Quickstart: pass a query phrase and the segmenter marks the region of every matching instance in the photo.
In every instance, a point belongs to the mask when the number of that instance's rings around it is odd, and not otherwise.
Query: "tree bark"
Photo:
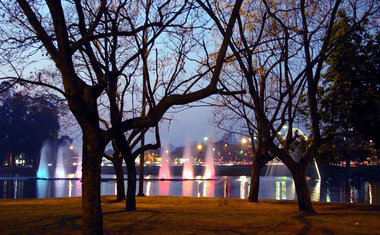
[[[83,132],[83,158],[82,162],[83,166],[82,171],[82,201],[83,223],[83,234],[103,234],[103,221],[101,203],[100,187],[101,167],[101,157],[104,150],[99,146],[103,146],[98,141],[94,140],[94,135],[89,135]]]
[[[310,194],[305,177],[306,167],[302,166],[300,166],[296,168],[288,167],[293,177],[293,178],[295,185],[297,196],[299,209],[300,211],[305,213],[306,214],[314,214],[316,213],[312,205]]]
[[[260,181],[260,172],[262,168],[265,164],[262,164],[258,162],[253,162],[252,167],[251,176],[250,193],[249,191],[248,201],[251,202],[258,202],[259,191]]]
[[[122,167],[122,158],[117,157],[114,161],[113,163],[115,171],[116,176],[117,188],[117,201],[121,201],[125,199],[125,194],[124,177],[124,173]]]
[[[126,211],[132,211],[136,210],[136,169],[134,159],[131,157],[133,156],[127,156],[126,162],[128,174],[128,181],[127,192],[126,207]]]
[[[144,193],[144,160],[145,156],[143,151],[140,156],[140,160],[139,175],[139,191],[138,196],[145,196]]]

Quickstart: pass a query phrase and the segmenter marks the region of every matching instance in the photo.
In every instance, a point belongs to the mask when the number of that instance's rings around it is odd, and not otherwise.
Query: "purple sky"
[[[221,131],[211,125],[209,120],[212,116],[212,108],[208,107],[195,107],[187,110],[182,111],[179,113],[174,114],[174,117],[169,127],[167,124],[162,124],[160,127],[160,132],[161,138],[163,143],[171,143],[176,146],[183,146],[188,138],[191,141],[203,141],[204,136],[214,136],[221,132]]]

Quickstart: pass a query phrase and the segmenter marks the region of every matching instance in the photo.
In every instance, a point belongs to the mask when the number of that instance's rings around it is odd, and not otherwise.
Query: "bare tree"
[[[41,52],[51,59],[61,76],[56,80],[50,80],[46,77],[27,77],[20,73],[8,76],[7,79],[23,83],[30,83],[48,87],[61,94],[67,101],[70,109],[81,127],[83,135],[82,184],[83,234],[102,234],[102,221],[100,185],[101,160],[107,143],[114,139],[128,164],[128,175],[133,172],[135,156],[144,149],[142,148],[133,151],[130,144],[150,128],[155,127],[169,108],[175,105],[181,105],[196,101],[219,92],[218,81],[231,34],[242,1],[236,2],[225,30],[224,40],[217,54],[217,59],[210,80],[205,82],[198,76],[178,81],[178,76],[173,76],[165,85],[169,88],[159,97],[147,97],[149,109],[144,116],[132,116],[124,119],[117,105],[117,88],[119,84],[127,84],[133,73],[126,71],[134,60],[138,59],[140,52],[129,43],[133,37],[148,28],[158,36],[164,31],[170,34],[170,30],[186,25],[187,18],[195,5],[189,1],[156,1],[149,16],[155,16],[146,23],[140,21],[139,7],[132,4],[140,2],[125,1],[108,3],[104,1],[78,1],[62,2],[58,0],[47,0],[47,2],[18,0],[16,4],[6,1],[1,1],[2,13],[5,17],[6,26],[2,26],[2,57],[17,56],[18,61],[27,60],[21,52],[25,51],[37,54]],[[111,127],[107,129],[100,124],[99,101],[102,99],[107,99],[110,107],[109,111]],[[18,67],[24,69],[25,63],[19,63]],[[127,42],[121,48],[119,41]],[[123,133],[130,132],[128,139]],[[10,61],[14,67],[17,60]],[[158,39],[153,38],[147,45]],[[129,97],[119,97],[124,100]]]
[[[297,52],[297,48],[290,50],[287,46],[292,37],[282,32],[279,24],[270,17],[264,4],[257,2],[243,5],[241,14],[238,20],[238,28],[232,38],[230,44],[232,51],[228,66],[224,70],[222,81],[227,90],[234,89],[238,86],[247,91],[245,94],[219,97],[220,105],[217,109],[215,115],[217,125],[225,129],[239,130],[250,138],[253,156],[249,201],[258,202],[259,182],[260,171],[268,161],[272,160],[276,156],[269,151],[270,142],[279,144],[277,139],[278,133],[288,121],[294,120],[294,112],[293,107],[297,102],[297,95],[302,87],[301,77],[293,77],[289,72],[289,59]],[[224,21],[221,14],[213,16],[220,30],[222,30],[221,23]],[[233,123],[234,127],[225,126],[226,120],[229,124]],[[289,135],[288,141],[293,142],[293,136]]]
[[[224,104],[230,103],[234,113],[244,118],[250,131],[257,130],[257,141],[254,159],[251,187],[251,192],[257,195],[249,200],[257,201],[258,182],[256,182],[259,173],[255,169],[260,169],[260,165],[275,156],[281,159],[291,171],[296,187],[299,210],[308,213],[314,213],[305,178],[306,166],[310,163],[323,140],[320,134],[317,110],[316,91],[325,58],[340,41],[330,42],[331,30],[336,18],[336,11],[343,6],[340,1],[329,1],[321,3],[310,1],[292,1],[284,2],[263,0],[262,2],[249,4],[241,13],[238,19],[239,28],[230,41],[232,52],[231,61],[235,74],[227,73],[228,79],[223,80],[226,87],[233,87],[240,86],[248,91],[246,96],[235,96],[235,101],[224,100]],[[307,140],[303,154],[297,158],[293,156],[294,145],[300,146],[299,133],[293,130],[300,111],[300,95],[307,95],[310,114],[311,132]],[[351,9],[351,14],[356,15],[359,22],[365,16],[372,14],[378,11],[375,6],[375,2],[368,2],[352,1],[343,7]],[[223,13],[216,15],[211,15],[219,29],[223,34]],[[288,127],[287,132],[283,137],[279,133],[285,125]],[[297,123],[307,129],[309,123]],[[244,78],[244,82],[236,78],[236,74]]]
[[[311,132],[307,140],[307,144],[301,157],[298,159],[293,158],[290,153],[292,142],[289,142],[287,137],[283,142],[279,139],[283,147],[276,146],[272,143],[269,150],[281,159],[287,166],[291,172],[295,182],[298,200],[299,209],[307,213],[315,213],[311,203],[309,191],[306,184],[305,175],[306,167],[312,160],[320,146],[328,138],[322,138],[320,131],[320,123],[318,114],[317,89],[324,63],[327,57],[342,40],[331,41],[331,35],[332,29],[337,18],[337,13],[340,8],[346,9],[358,22],[362,21],[368,16],[375,14],[379,11],[379,5],[374,1],[349,1],[344,4],[339,0],[327,2],[323,4],[302,0],[290,11],[291,21],[285,22],[282,16],[286,10],[287,6],[280,4],[271,5],[265,1],[264,2],[270,15],[274,19],[280,24],[283,31],[288,34],[298,33],[297,38],[286,46],[290,48],[294,45],[298,45],[301,49],[293,59],[293,64],[298,64],[298,68],[293,66],[289,68],[290,73],[303,78],[306,90],[303,93],[307,98],[309,114],[310,126],[305,125],[305,128],[310,127]],[[288,121],[289,125],[288,136],[293,132],[292,123],[294,123],[294,118],[292,122]],[[342,39],[348,36],[342,34]],[[293,25],[288,23],[293,21]]]

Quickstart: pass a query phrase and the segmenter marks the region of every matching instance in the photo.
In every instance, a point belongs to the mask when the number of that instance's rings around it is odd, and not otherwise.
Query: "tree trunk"
[[[83,148],[82,171],[82,200],[83,222],[83,234],[103,234],[103,221],[101,205],[100,185],[101,169],[101,156],[105,148],[101,149],[102,144],[92,138],[86,138],[86,136],[90,136],[83,132]]]
[[[145,154],[143,151],[140,155],[140,159],[139,176],[139,189],[138,196],[145,196],[144,193],[144,168],[145,158]],[[141,141],[141,146],[143,147],[144,145],[144,135]]]
[[[264,164],[261,164],[257,162],[254,162],[252,165],[251,177],[250,192],[248,197],[248,201],[251,202],[258,202],[259,188],[260,182],[260,172]]]
[[[117,184],[117,201],[121,201],[125,199],[125,194],[124,177],[124,173],[122,167],[122,158],[117,157],[114,161],[113,163],[115,171]]]
[[[144,160],[141,161],[140,159],[139,175],[139,191],[138,196],[145,196],[144,193]],[[144,155],[144,152],[143,152],[140,157],[141,159],[141,156],[143,160]]]
[[[126,207],[126,211],[132,211],[136,210],[136,169],[134,160],[131,156],[127,156],[126,162],[128,174],[128,181],[127,192]]]
[[[299,210],[305,213],[306,214],[314,214],[316,213],[312,205],[310,195],[309,189],[308,189],[306,180],[305,175],[306,167],[304,167],[300,165],[298,165],[298,167],[293,169],[289,168],[292,174],[294,181],[297,195]]]

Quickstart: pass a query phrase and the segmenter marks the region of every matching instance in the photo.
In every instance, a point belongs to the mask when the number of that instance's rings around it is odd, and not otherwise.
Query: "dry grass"
[[[235,199],[159,196],[137,197],[137,211],[131,212],[124,211],[124,202],[115,202],[113,196],[103,198],[104,228],[105,234],[244,234],[376,234],[380,234],[380,205],[325,203],[315,203],[314,205],[319,215],[307,216],[299,213],[295,201],[278,201],[264,200],[259,203],[249,203],[245,200]],[[81,198],[50,198],[48,199],[24,199],[20,200],[0,199],[0,234],[81,234]]]

